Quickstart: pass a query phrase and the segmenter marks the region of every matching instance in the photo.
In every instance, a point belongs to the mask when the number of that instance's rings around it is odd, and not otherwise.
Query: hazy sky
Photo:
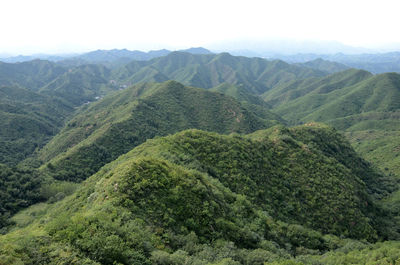
[[[133,1],[113,0],[0,0],[0,53],[25,53],[44,52],[48,53],[82,51],[97,49],[126,48],[146,50],[164,48],[175,49],[186,48],[194,46],[217,47],[219,43],[237,40],[261,41],[275,39],[314,40],[332,40],[353,46],[372,47],[392,43],[400,43],[400,36],[398,28],[400,24],[400,1],[392,0],[371,1],[367,0],[283,0],[265,1],[247,0],[240,1],[230,0],[204,0],[200,1],[182,0],[166,0],[162,1],[150,0]]]

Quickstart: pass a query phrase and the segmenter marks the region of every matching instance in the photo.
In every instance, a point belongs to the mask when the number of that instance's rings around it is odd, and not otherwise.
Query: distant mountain
[[[8,56],[1,56],[0,54],[0,61],[8,63],[16,63],[29,61],[36,60],[46,60],[54,62],[58,62],[59,61],[64,60],[67,58],[75,56],[77,54],[64,54],[56,55],[40,54],[36,54],[34,55],[28,55]]]
[[[42,60],[46,60],[56,62],[61,66],[70,67],[78,66],[86,64],[101,64],[111,68],[123,65],[133,60],[142,61],[146,61],[158,57],[165,56],[172,52],[172,51],[164,49],[145,52],[136,50],[118,49],[113,49],[111,50],[97,50],[81,54],[53,55],[42,54],[30,55],[22,55],[11,57],[0,58],[0,62],[4,62],[13,63],[30,61],[39,59]],[[192,48],[181,50],[179,51],[195,54],[210,54],[213,52],[201,47]]]
[[[219,93],[211,92],[201,89],[184,86],[174,81],[170,81],[160,84],[148,84],[135,86],[109,96],[89,106],[71,120],[67,124],[60,134],[55,137],[49,144],[40,151],[39,158],[43,161],[50,161],[51,166],[47,166],[54,178],[78,181],[83,179],[94,173],[102,166],[150,138],[161,136],[187,129],[195,128],[222,133],[248,133],[260,129],[267,128],[280,123],[277,116],[265,109],[257,112],[248,109],[232,98]]]
[[[292,63],[302,63],[320,58],[331,61],[337,62],[345,65],[349,67],[357,68],[362,69],[369,71],[373,73],[396,72],[400,72],[400,52],[392,52],[388,53],[378,53],[374,54],[370,53],[356,54],[345,54],[341,53],[333,54],[316,54],[312,53],[308,54],[284,55],[278,55],[270,56],[270,58],[280,59]]]
[[[24,87],[33,90],[37,90],[48,83],[53,80],[67,71],[68,70],[54,63],[49,61],[39,60],[30,61],[21,63],[6,63],[0,62],[0,86],[12,86],[16,85]]]
[[[303,63],[297,63],[297,65],[305,66],[314,69],[322,71],[329,73],[334,73],[343,71],[348,69],[351,68],[343,64],[335,62],[324,60],[320,58],[319,58],[312,61],[310,61]]]
[[[177,51],[184,52],[194,54],[212,54],[212,52],[206,49],[201,47],[196,47],[198,48],[192,48],[180,50]]]
[[[307,54],[311,53],[316,54],[336,54],[338,53],[351,54],[372,53],[376,51],[370,49],[359,47],[350,46],[336,41],[323,41],[301,40],[288,39],[254,40],[247,39],[248,40],[240,40],[221,42],[210,47],[214,50],[221,51],[227,51],[236,55],[253,57],[253,56],[269,58],[281,58],[274,56],[280,55],[285,56],[289,56],[297,54]],[[315,58],[307,60],[307,61],[315,59]]]
[[[118,50],[117,48],[112,50],[99,50],[86,53],[64,60],[58,63],[65,66],[78,66],[84,64],[101,64],[111,68],[123,65],[133,60],[144,61],[149,60],[156,57],[164,56],[170,53],[170,51],[164,49],[155,51],[144,52],[140,51],[132,51],[125,49]]]
[[[40,87],[39,93],[57,97],[69,103],[72,107],[77,107],[85,103],[97,100],[113,90],[117,89],[114,85],[109,82],[110,75],[111,73],[109,69],[99,64],[97,65],[83,65],[69,70],[41,88]]]
[[[72,58],[67,60],[59,63],[64,64],[64,65],[76,61],[78,65],[83,63],[88,64],[99,63],[114,69],[115,67],[120,66],[134,60],[137,61],[146,61],[150,60],[154,58],[165,56],[173,52],[165,49],[146,52],[138,51],[132,51],[125,49],[120,50],[116,49],[111,50],[99,50],[83,54]],[[193,54],[213,54],[208,50],[199,46],[198,48],[192,48],[181,51]]]
[[[129,85],[147,82],[159,82],[169,80],[175,80],[184,84],[208,89],[226,83],[236,85],[243,85],[249,93],[260,94],[270,89],[278,84],[301,78],[305,78],[314,76],[319,77],[327,74],[327,73],[306,67],[291,65],[279,60],[274,61],[270,61],[260,58],[252,58],[233,56],[227,53],[215,54],[207,54],[197,55],[181,52],[173,52],[166,56],[157,58],[146,62],[134,61],[124,66],[113,71],[113,78],[123,84]]]

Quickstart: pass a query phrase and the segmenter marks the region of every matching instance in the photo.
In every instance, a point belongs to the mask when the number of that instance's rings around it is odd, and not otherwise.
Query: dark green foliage
[[[39,192],[42,179],[35,171],[29,169],[15,168],[17,167],[10,168],[4,165],[0,164],[0,229],[10,224],[8,218],[13,214],[22,209],[30,205],[43,200]]]
[[[349,165],[336,159],[335,155],[312,143],[302,142],[300,137],[295,136],[302,127],[285,132],[278,129],[275,133],[277,138],[269,141],[268,134],[264,136],[259,133],[254,135],[258,141],[247,140],[238,137],[228,138],[197,132],[188,132],[184,134],[179,134],[174,138],[167,138],[167,152],[158,151],[159,155],[174,162],[209,174],[219,180],[234,192],[245,195],[253,202],[280,219],[285,221],[294,220],[313,228],[318,229],[325,233],[333,233],[342,234],[353,237],[374,239],[373,224],[368,221],[373,201],[365,191],[366,188],[373,190],[373,183],[369,184],[367,180],[371,175],[380,179],[379,175],[374,172],[358,157],[354,151],[348,154]],[[333,139],[329,134],[325,134],[324,142]],[[344,142],[339,143],[350,151],[352,149]],[[351,168],[358,163],[361,168]],[[315,130],[327,130],[321,128]],[[310,130],[309,135],[314,134]],[[339,216],[337,211],[342,212]]]
[[[114,94],[90,106],[70,121],[60,134],[53,139],[41,152],[41,159],[46,160],[55,157],[51,162],[55,167],[48,171],[58,179],[78,181],[87,177],[94,173],[102,166],[150,138],[166,135],[190,128],[195,128],[222,133],[229,133],[233,132],[244,133],[252,132],[258,129],[267,128],[279,123],[277,116],[272,114],[261,105],[250,110],[243,106],[235,100],[222,94],[185,86],[173,81],[160,84],[139,85]],[[246,106],[252,106],[249,102]]]
[[[110,163],[85,181],[77,192],[54,204],[35,222],[20,230],[16,230],[0,238],[0,261],[5,264],[12,264],[11,260],[49,263],[69,256],[77,264],[95,262],[102,264],[259,264],[288,260],[281,264],[293,264],[317,260],[350,250],[363,249],[368,244],[324,234],[329,233],[372,241],[384,235],[381,231],[386,212],[369,210],[379,208],[374,199],[373,182],[364,181],[371,173],[381,178],[369,168],[333,129],[313,124],[290,129],[279,127],[258,131],[248,136],[225,136],[197,130],[189,130],[171,136],[150,140]],[[34,247],[26,247],[27,234]],[[341,160],[342,154],[347,160]]]
[[[0,86],[0,163],[5,163],[10,165],[14,165],[29,156],[37,149],[43,146],[51,137],[55,135],[63,124],[64,120],[73,109],[59,100],[53,99],[19,87],[14,87]]]
[[[184,231],[194,231],[201,241],[208,242],[220,238],[236,242],[239,246],[248,247],[255,246],[257,238],[251,238],[251,233],[244,228],[244,224],[249,223],[256,215],[249,202],[242,196],[235,196],[228,190],[218,183],[196,172],[190,172],[173,166],[161,161],[145,159],[132,164],[115,187],[120,193],[120,204],[150,221],[156,226],[171,229],[175,234]]]

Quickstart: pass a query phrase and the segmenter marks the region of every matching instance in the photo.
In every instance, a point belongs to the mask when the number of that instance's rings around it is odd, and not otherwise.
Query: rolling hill
[[[326,73],[306,67],[297,66],[288,64],[282,61],[269,61],[259,58],[252,58],[233,56],[228,53],[197,55],[181,52],[172,52],[166,56],[158,58],[145,62],[134,61],[120,68],[113,71],[113,78],[124,84],[133,84],[147,82],[160,82],[168,80],[175,80],[187,85],[208,89],[226,83],[236,85],[244,85],[250,93],[256,94],[260,94],[281,83],[287,82],[295,79],[311,77],[315,76],[319,77],[325,75]]]
[[[37,91],[40,88],[64,73],[68,70],[52,62],[43,60],[34,60],[30,61],[21,63],[6,63],[0,62],[0,86],[21,86],[31,90]]]
[[[355,148],[367,159],[388,174],[400,176],[400,172],[395,162],[399,153],[396,145],[399,141],[397,137],[400,126],[399,120],[400,106],[400,75],[395,73],[387,73],[374,75],[362,70],[351,69],[320,78],[307,79],[286,84],[267,92],[263,96],[267,103],[272,106],[272,110],[292,124],[314,121],[325,122],[346,133]]]
[[[51,140],[39,153],[39,159],[44,162],[50,161],[46,168],[55,178],[76,181],[82,180],[94,173],[106,163],[115,159],[120,155],[127,152],[147,139],[177,132],[186,129],[194,128],[228,134],[233,132],[246,133],[279,124],[281,119],[263,107],[265,106],[247,102],[247,106],[256,105],[251,109],[246,107],[234,99],[223,94],[192,87],[186,87],[174,81],[170,81],[159,84],[146,84],[138,85],[110,95],[99,101],[89,105],[72,119],[68,123],[60,133]]]
[[[101,65],[83,65],[71,69],[50,82],[46,85],[39,89],[39,93],[59,98],[67,102],[73,106],[76,107],[88,102],[94,101],[112,91],[118,89],[110,83],[109,84],[110,73],[109,69]]]

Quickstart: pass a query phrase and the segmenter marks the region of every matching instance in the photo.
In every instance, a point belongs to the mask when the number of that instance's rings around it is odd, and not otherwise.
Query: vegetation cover
[[[0,64],[0,164],[0,233],[0,264],[399,264],[398,243],[399,237],[400,195],[398,187],[398,131],[399,75],[394,73],[375,75],[362,70],[350,69],[340,72],[344,65],[318,60],[302,65],[290,65],[283,62],[210,53],[194,48],[191,53],[177,52],[147,61],[133,61],[122,67],[124,51],[107,52],[99,51],[100,64],[88,65],[73,61],[56,64],[40,60],[16,64]],[[342,132],[361,155],[374,164],[364,161],[336,129],[315,122],[326,122]],[[118,57],[111,71],[105,65],[102,58]],[[288,124],[306,124],[289,128],[281,124]]]
[[[0,238],[0,259],[3,264],[29,263],[90,264],[261,264],[265,262],[281,262],[302,257],[301,262],[319,260],[334,260],[339,254],[343,261],[353,251],[362,251],[372,245],[377,252],[384,248],[397,247],[396,243],[375,246],[367,242],[396,235],[390,230],[395,227],[376,199],[391,191],[384,181],[372,182],[367,179],[372,175],[379,180],[385,179],[369,167],[333,129],[316,124],[288,129],[280,126],[256,132],[247,136],[232,135],[228,136],[196,130],[185,131],[166,137],[149,140],[106,166],[87,180],[74,194],[55,204],[49,204],[30,222],[20,222],[34,213],[34,208],[26,210],[15,217],[18,228]],[[335,154],[329,151],[334,147],[347,156],[348,164],[341,162]],[[348,237],[354,239],[342,239],[335,235]]]
[[[150,138],[166,135],[190,128],[195,128],[222,133],[249,133],[258,129],[267,128],[279,123],[280,119],[261,106],[247,109],[246,106],[255,104],[249,103],[245,106],[232,98],[219,93],[209,92],[203,89],[188,87],[174,81],[170,81],[160,84],[148,84],[138,85],[113,94],[96,103],[89,106],[69,121],[65,128],[42,149],[38,158],[46,162],[50,160],[45,169],[57,179],[77,181],[84,179],[97,171],[104,164],[113,160]]]
[[[182,52],[172,52],[166,56],[153,59],[149,61],[134,61],[124,66],[113,71],[113,78],[124,84],[133,84],[147,82],[162,82],[168,80],[175,80],[185,85],[193,86],[208,89],[226,83],[233,85],[242,85],[247,89],[247,93],[261,94],[279,84],[301,78],[318,77],[326,75],[328,73],[307,67],[291,65],[279,60],[270,61],[260,58],[250,58],[237,56],[233,56],[227,53],[213,54],[193,54]]]
[[[395,161],[399,153],[397,148],[399,127],[400,91],[400,75],[395,73],[387,73],[374,75],[362,70],[351,69],[321,78],[316,78],[294,81],[275,88],[265,93],[263,97],[268,104],[272,106],[272,110],[283,117],[291,124],[304,123],[312,121],[325,122],[340,130],[345,131],[354,148],[370,161],[376,164],[382,171],[393,175],[400,176],[400,172]]]

